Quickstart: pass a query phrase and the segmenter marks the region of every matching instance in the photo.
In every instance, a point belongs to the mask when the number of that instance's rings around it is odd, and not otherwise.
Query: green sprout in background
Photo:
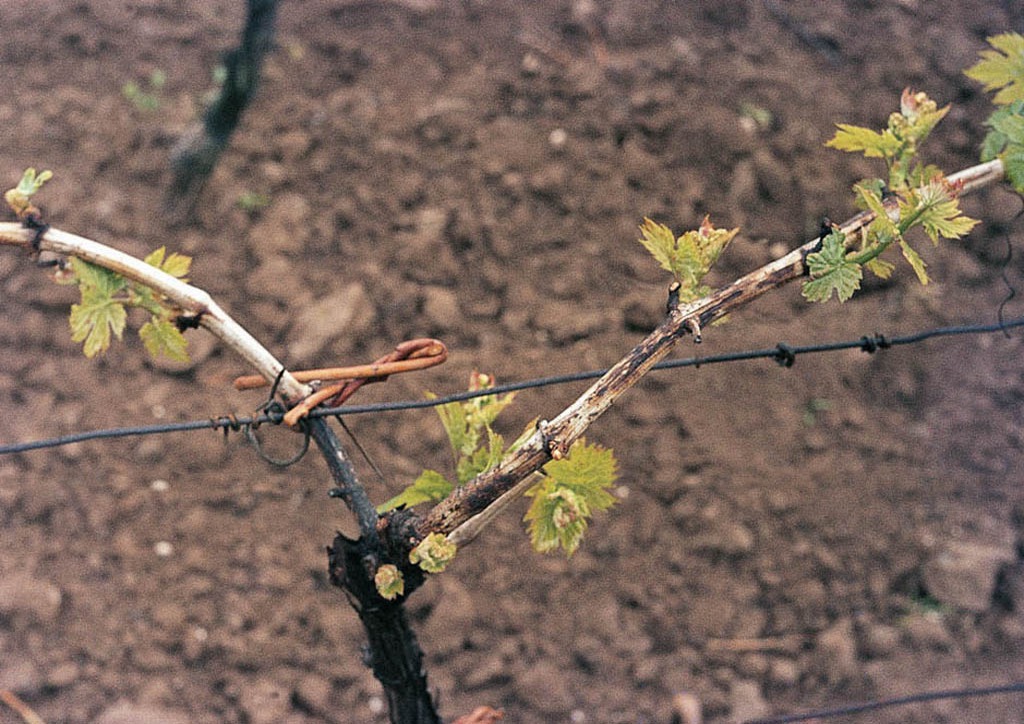
[[[142,84],[132,80],[127,81],[122,87],[121,91],[123,96],[132,103],[139,111],[156,111],[160,106],[160,100],[159,95],[166,83],[166,74],[161,69],[155,69]]]

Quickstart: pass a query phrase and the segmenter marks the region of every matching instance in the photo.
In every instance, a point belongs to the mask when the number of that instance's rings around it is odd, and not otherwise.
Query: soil
[[[907,85],[954,106],[928,145],[929,158],[950,171],[975,163],[989,103],[962,71],[995,32],[1024,29],[1024,14],[1013,2],[889,2],[590,0],[410,0],[282,2],[277,40],[258,93],[202,199],[197,224],[175,228],[162,212],[170,149],[201,109],[220,55],[235,43],[245,7],[234,0],[0,2],[0,173],[11,186],[28,165],[56,171],[41,200],[51,224],[141,255],[160,245],[195,256],[192,278],[292,367],[369,361],[408,337],[439,336],[452,350],[447,365],[366,388],[358,402],[394,400],[462,389],[474,368],[508,381],[610,365],[660,319],[667,279],[634,240],[644,215],[683,230],[710,213],[716,225],[743,228],[715,272],[721,284],[815,235],[822,217],[852,214],[851,184],[878,166],[823,147],[837,121],[881,126]],[[1021,339],[1015,334],[935,340],[869,355],[859,351],[800,357],[790,370],[764,360],[653,374],[591,429],[589,440],[613,447],[620,462],[619,506],[598,516],[574,557],[531,553],[518,505],[409,602],[446,719],[487,704],[505,710],[507,722],[670,722],[678,694],[700,703],[706,721],[730,721],[867,699],[1024,679],[1024,569],[1018,555],[1024,529]],[[379,687],[361,661],[362,631],[342,595],[325,581],[325,548],[337,530],[355,530],[315,454],[282,471],[263,463],[237,434],[204,432],[84,443],[0,459],[0,687],[14,690],[48,722],[384,722]],[[150,362],[132,334],[99,360],[85,360],[66,328],[73,290],[53,285],[23,255],[0,254],[2,441],[34,440],[79,430],[251,412],[263,399],[230,389],[242,363],[190,331],[198,363],[184,369]],[[934,283],[922,288],[904,265],[889,282],[871,281],[848,305],[809,306],[794,287],[774,292],[678,351],[683,357],[995,320],[1009,283],[1021,288],[1020,220],[1021,200],[994,189],[963,201],[984,223],[964,241],[924,249]],[[348,418],[353,432],[384,475],[357,461],[376,500],[391,496],[425,467],[451,470],[442,430],[430,410]],[[860,717],[871,722],[1024,722],[1020,695],[921,704]],[[534,416],[553,417],[583,385],[521,393],[502,431],[513,436]],[[283,455],[299,442],[290,432],[263,429],[267,446]],[[155,110],[124,96],[128,80],[155,96]],[[303,311],[331,295],[341,301],[314,320],[299,321]]]

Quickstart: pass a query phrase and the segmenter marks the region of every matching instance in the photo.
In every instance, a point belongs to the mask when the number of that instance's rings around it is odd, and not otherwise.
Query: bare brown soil
[[[839,219],[852,212],[849,185],[877,168],[822,147],[836,121],[881,125],[907,85],[955,105],[927,149],[948,170],[974,163],[989,105],[961,73],[992,33],[1022,28],[1022,11],[1008,2],[751,2],[630,0],[285,2],[260,93],[213,178],[196,226],[174,230],[160,211],[170,147],[200,108],[220,53],[236,42],[243,2],[51,1],[0,3],[0,175],[8,185],[30,164],[57,172],[42,201],[51,223],[141,255],[163,244],[196,257],[193,278],[291,366],[367,361],[407,338],[434,334],[450,344],[452,359],[441,368],[366,389],[359,401],[401,399],[462,388],[472,368],[512,380],[608,365],[657,322],[667,281],[634,240],[645,214],[682,230],[710,213],[717,224],[744,228],[716,271],[721,283],[812,237],[824,213]],[[697,697],[708,721],[726,721],[847,701],[1024,678],[1024,578],[1017,557],[1024,521],[1021,339],[996,336],[930,342],[870,356],[858,351],[799,359],[791,370],[763,360],[654,375],[596,425],[589,439],[614,447],[621,464],[621,504],[598,519],[573,559],[532,554],[516,509],[413,598],[410,608],[447,718],[484,704],[502,707],[510,722],[668,722],[679,691]],[[49,722],[381,722],[379,687],[361,661],[362,632],[342,596],[325,582],[325,548],[336,530],[353,530],[315,454],[283,472],[263,464],[237,435],[191,434],[91,443],[0,459],[0,687],[15,690]],[[72,290],[50,284],[26,257],[0,254],[0,439],[9,443],[86,429],[248,412],[262,400],[229,387],[241,364],[192,333],[201,362],[187,371],[148,363],[136,337],[96,361],[84,360],[66,328]],[[987,223],[963,242],[926,250],[934,284],[921,288],[906,268],[841,307],[807,305],[794,287],[777,292],[707,333],[701,354],[996,319],[1008,239],[1020,240],[1019,199],[998,189],[964,203]],[[443,434],[431,411],[351,418],[350,426],[385,474],[386,484],[360,466],[377,500],[392,494],[426,466],[448,469]],[[871,714],[871,722],[1022,722],[1022,698],[1003,696]],[[513,435],[533,416],[551,417],[582,387],[522,393],[505,431]],[[167,75],[155,111],[136,107],[121,90],[158,69]],[[989,551],[950,584],[927,571],[978,550]],[[314,302],[346,289],[348,300],[307,325],[296,320]],[[270,447],[285,452],[298,443],[290,433],[264,430]],[[250,191],[269,198],[267,207],[246,212],[238,199]],[[981,603],[954,604],[959,583]],[[1019,252],[1005,272],[1020,286]]]

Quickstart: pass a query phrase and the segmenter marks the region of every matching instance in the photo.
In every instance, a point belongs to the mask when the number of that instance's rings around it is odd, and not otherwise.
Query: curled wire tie
[[[309,449],[311,435],[308,427],[300,421],[299,428],[303,433],[304,437],[302,445],[298,451],[291,457],[282,459],[273,457],[264,451],[262,441],[256,436],[256,431],[260,425],[263,417],[275,424],[279,424],[286,414],[282,404],[271,398],[252,415],[250,423],[242,425],[242,432],[247,442],[254,448],[261,459],[277,467],[288,467],[296,463],[303,458]]]
[[[302,446],[295,454],[287,458],[275,458],[266,452],[256,432],[264,422],[280,424],[287,412],[283,405],[274,399],[284,372],[283,368],[272,384],[270,394],[265,402],[243,421],[233,413],[211,419],[214,425],[223,428],[225,439],[230,431],[242,432],[245,439],[255,450],[260,458],[272,465],[279,467],[288,467],[302,459],[308,451],[310,444],[310,431],[304,423],[299,426],[304,434]]]
[[[253,446],[260,458],[272,465],[279,467],[288,467],[296,463],[303,458],[309,449],[311,436],[307,426],[300,421],[300,425],[304,434],[303,443],[299,450],[291,457],[282,459],[276,458],[266,453],[252,425],[245,425],[243,428],[243,433],[247,442]]]

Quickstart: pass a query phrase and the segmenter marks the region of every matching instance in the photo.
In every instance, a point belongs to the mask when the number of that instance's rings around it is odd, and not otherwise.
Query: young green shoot
[[[410,563],[417,565],[424,571],[428,573],[439,573],[443,571],[455,556],[457,548],[453,543],[448,542],[445,536],[440,533],[431,533],[422,540],[409,554]]]
[[[534,500],[524,518],[528,524],[534,549],[540,552],[549,552],[561,547],[569,557],[577,550],[593,514],[611,507],[618,501],[609,491],[617,476],[617,463],[611,450],[587,443],[581,438],[570,449],[568,457],[547,463],[543,468],[544,478],[524,494]]]
[[[179,310],[147,285],[129,280],[120,274],[72,256],[67,263],[58,267],[55,278],[58,283],[77,285],[81,296],[79,303],[72,305],[69,320],[73,341],[83,343],[83,353],[91,358],[107,350],[113,337],[121,338],[127,322],[127,308],[140,308],[149,314],[149,319],[140,327],[139,334],[152,357],[165,356],[176,361],[188,361],[186,338],[173,321]],[[30,200],[52,176],[52,172],[45,171],[37,175],[35,169],[28,168],[17,185],[3,194],[6,201],[20,219],[35,211]],[[168,255],[162,246],[147,256],[144,262],[184,282],[191,264],[191,257],[173,253]]]
[[[561,547],[569,556],[577,549],[593,513],[609,507],[617,501],[608,491],[616,477],[616,462],[612,451],[577,440],[565,458],[548,462],[542,468],[543,478],[525,493],[534,500],[525,517],[535,551],[548,552]],[[529,423],[523,433],[510,445],[506,446],[502,437],[492,427],[499,414],[513,401],[512,393],[504,395],[487,395],[439,406],[437,411],[456,459],[455,483],[435,470],[426,470],[406,489],[377,508],[379,513],[423,503],[435,503],[447,497],[453,490],[494,467],[504,458],[522,446],[537,430],[536,420]],[[454,554],[454,545],[442,537],[428,545],[429,535],[414,551],[410,560],[431,573],[441,559]],[[473,371],[468,389],[475,391],[487,390],[496,384],[492,376]],[[441,541],[450,546],[450,550],[441,546]]]
[[[665,270],[670,272],[679,284],[679,300],[684,303],[701,298],[712,290],[701,282],[722,252],[738,232],[738,228],[727,230],[714,228],[707,215],[698,229],[686,232],[678,237],[666,226],[646,218],[640,227],[641,235],[639,241]]]
[[[19,218],[24,218],[33,208],[30,200],[53,175],[52,171],[46,170],[38,174],[34,168],[28,168],[24,172],[17,186],[5,192],[4,197],[5,201]]]
[[[491,428],[498,415],[513,401],[514,393],[504,395],[485,395],[464,401],[448,403],[436,408],[454,454],[456,466],[454,483],[437,471],[426,469],[412,485],[378,507],[380,513],[400,507],[410,507],[422,503],[440,501],[449,494],[456,485],[462,485],[480,473],[496,465],[507,452],[503,438]],[[470,377],[469,391],[482,391],[494,386],[494,377],[474,371]],[[437,397],[428,392],[428,398]]]
[[[970,77],[985,84],[984,91],[997,91],[992,101],[1001,107],[994,112],[985,123],[989,130],[982,147],[981,160],[988,161],[998,158],[1002,161],[1007,178],[1018,193],[1024,193],[1024,36],[1016,33],[1005,33],[987,39],[993,49],[980,52],[982,60],[964,72]]]
[[[142,85],[134,80],[130,80],[124,83],[121,90],[123,97],[132,102],[135,107],[141,111],[149,112],[157,110],[160,105],[160,93],[166,83],[166,73],[160,69],[156,69],[150,74],[145,83],[148,90],[144,90]]]
[[[404,579],[398,568],[393,564],[384,564],[379,567],[376,572],[374,578],[374,583],[377,590],[381,597],[387,600],[393,600],[404,593]]]
[[[922,285],[929,282],[925,261],[906,236],[911,229],[921,228],[934,245],[941,238],[956,239],[966,235],[978,222],[961,214],[958,201],[959,185],[950,183],[938,168],[920,163],[917,158],[918,148],[948,111],[948,106],[940,109],[926,94],[904,90],[899,111],[891,114],[886,128],[880,132],[846,124],[837,124],[839,130],[826,145],[843,151],[862,153],[865,157],[883,159],[887,168],[887,180],[876,178],[862,180],[853,186],[857,207],[874,213],[875,219],[861,232],[859,240],[853,240],[836,228],[822,237],[820,249],[808,255],[806,261],[810,279],[803,284],[803,296],[810,301],[826,302],[834,295],[843,303],[859,289],[865,268],[880,278],[889,278],[895,266],[880,256],[896,244]]]
[[[139,308],[148,313],[149,319],[139,328],[139,334],[148,352],[155,358],[163,356],[173,360],[187,362],[189,358],[186,339],[174,321],[179,311],[148,286],[130,281],[116,273],[73,257],[69,264],[57,277],[61,283],[78,285],[81,301],[71,307],[70,324],[73,341],[83,343],[83,353],[90,358],[106,351],[110,347],[112,337],[121,338],[126,325],[128,308]],[[190,257],[174,253],[168,255],[164,247],[160,247],[145,258],[146,263],[185,282],[191,262]]]
[[[948,112],[949,106],[941,108],[924,93],[904,89],[901,98],[900,111],[890,114],[886,128],[879,132],[867,128],[845,124],[837,124],[838,131],[826,146],[849,152],[861,152],[865,157],[884,159],[888,173],[887,187],[894,192],[919,184],[937,174],[938,168],[920,165],[916,159],[919,146]]]

